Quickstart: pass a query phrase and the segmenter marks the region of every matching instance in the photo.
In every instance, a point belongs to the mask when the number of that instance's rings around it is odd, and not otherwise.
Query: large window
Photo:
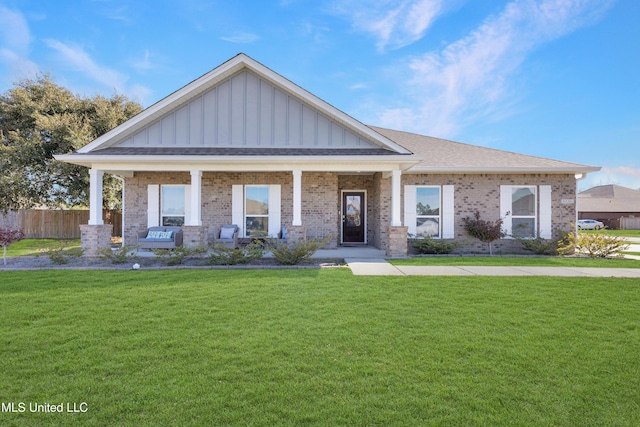
[[[441,210],[441,196],[440,187],[428,186],[416,186],[416,235],[427,236],[436,238],[440,238]]]
[[[511,189],[511,212],[512,220],[511,224],[513,237],[520,238],[528,238],[536,236],[537,210],[536,193],[536,186],[513,186]]]
[[[269,225],[269,186],[261,186],[247,185],[245,188],[245,227],[247,237],[264,237],[268,235]]]
[[[185,185],[163,185],[161,188],[161,220],[160,222],[162,226],[183,226],[185,222]]]

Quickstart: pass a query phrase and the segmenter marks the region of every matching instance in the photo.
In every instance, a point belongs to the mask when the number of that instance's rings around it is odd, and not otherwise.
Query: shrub
[[[113,249],[109,247],[99,249],[99,258],[106,260],[114,264],[123,264],[127,262],[129,258],[133,256],[133,252],[140,246],[138,245],[126,245]]]
[[[45,253],[53,264],[61,265],[62,264],[67,264],[71,258],[77,258],[82,256],[83,250],[80,248],[68,249],[69,244],[66,242],[61,242],[59,246],[51,248],[41,250],[41,252]]]
[[[468,217],[462,218],[465,230],[470,236],[478,239],[482,242],[485,242],[489,244],[489,252],[492,256],[492,242],[499,239],[504,238],[507,234],[502,229],[503,219],[501,218],[493,222],[481,219],[479,211],[476,211],[473,217]]]
[[[10,229],[0,228],[0,244],[3,248],[3,262],[6,266],[6,257],[7,247],[13,243],[22,240],[25,236],[23,231],[18,229],[14,230]]]
[[[620,236],[609,235],[604,233],[579,233],[575,234],[573,233],[569,234],[567,244],[559,248],[561,253],[567,253],[574,252],[578,254],[584,254],[592,258],[622,257],[622,252],[629,248],[629,242]]]
[[[453,252],[459,246],[458,243],[451,241],[433,239],[431,236],[418,236],[419,238],[415,239],[412,243],[413,247],[421,254],[449,254]]]
[[[182,246],[171,249],[154,249],[153,252],[157,257],[161,258],[166,265],[171,266],[179,265],[183,263],[185,258],[189,256],[206,252],[206,249],[202,248],[189,248]]]
[[[244,247],[230,248],[220,243],[215,244],[212,249],[213,251],[208,260],[209,264],[214,265],[228,265],[247,264],[263,256],[264,246],[262,242],[258,240],[254,240]]]
[[[323,240],[315,239],[311,239],[306,241],[302,241],[292,244],[288,244],[281,241],[269,241],[269,247],[275,260],[279,263],[285,265],[296,265],[308,260],[317,250],[328,243],[332,236],[326,236]]]
[[[542,238],[539,233],[538,233],[535,239],[515,238],[522,246],[524,250],[540,255],[554,255],[558,253],[558,242],[556,241]]]

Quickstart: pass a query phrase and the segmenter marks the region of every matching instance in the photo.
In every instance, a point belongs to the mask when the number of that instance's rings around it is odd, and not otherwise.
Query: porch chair
[[[214,239],[214,243],[219,243],[223,244],[227,248],[238,248],[238,237],[239,227],[234,224],[226,224],[222,226],[217,234],[217,238]]]

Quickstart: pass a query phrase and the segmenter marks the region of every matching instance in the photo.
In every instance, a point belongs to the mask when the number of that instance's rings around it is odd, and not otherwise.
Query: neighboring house
[[[600,185],[578,193],[578,219],[594,219],[603,222],[607,227],[616,229],[620,228],[620,219],[624,217],[627,218],[640,218],[640,190],[636,190],[616,185]]]
[[[103,173],[113,173],[124,179],[124,244],[135,244],[137,232],[159,224],[183,225],[185,245],[205,245],[224,223],[239,224],[241,238],[264,236],[277,237],[286,226],[289,242],[330,236],[329,248],[341,245],[371,245],[385,250],[389,256],[406,256],[408,236],[424,233],[440,239],[467,240],[466,252],[485,249],[466,235],[461,219],[478,211],[485,220],[505,219],[505,230],[511,235],[538,235],[551,239],[556,229],[569,230],[575,221],[576,178],[600,168],[469,145],[431,137],[365,125],[249,57],[241,53],[72,154],[55,156],[59,160],[90,167],[91,209],[89,224],[82,227],[82,242],[89,256],[108,244],[109,226],[104,224],[100,210]],[[510,237],[495,244],[497,250],[510,251],[517,246]]]

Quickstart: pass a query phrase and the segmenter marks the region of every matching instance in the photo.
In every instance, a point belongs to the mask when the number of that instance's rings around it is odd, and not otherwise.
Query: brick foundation
[[[288,237],[287,242],[292,243],[305,242],[307,238],[307,230],[305,226],[288,226],[287,229],[288,233]]]
[[[182,226],[183,234],[183,245],[188,248],[207,247],[208,243],[208,227],[202,226]]]
[[[83,255],[89,257],[98,257],[100,249],[106,248],[110,248],[113,225],[109,224],[97,225],[80,224],[81,238],[81,246],[83,250]]]
[[[386,249],[386,255],[389,257],[398,258],[407,256],[407,247],[408,227],[404,226],[388,226],[387,231],[388,241]]]

